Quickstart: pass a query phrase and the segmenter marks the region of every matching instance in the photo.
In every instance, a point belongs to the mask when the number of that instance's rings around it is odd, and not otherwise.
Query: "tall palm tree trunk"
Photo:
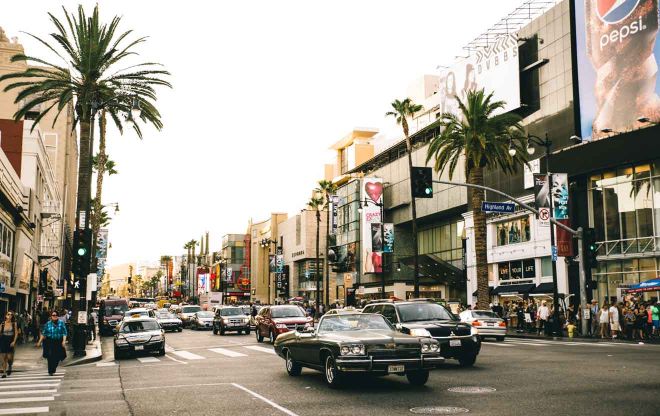
[[[408,162],[409,172],[410,190],[412,214],[412,240],[414,252],[414,260],[413,258],[414,266],[414,297],[419,298],[419,269],[418,254],[417,231],[417,225],[416,221],[417,217],[416,206],[416,200],[413,194],[413,187],[412,174],[413,170],[412,151],[412,143],[409,136],[406,131],[406,141],[408,152]],[[403,129],[407,130],[407,126]]]
[[[107,159],[106,148],[106,128],[107,124],[106,115],[106,111],[102,109],[99,119],[99,152],[97,162],[96,192],[94,200],[94,210],[95,214],[92,218],[92,238],[93,242],[92,249],[92,272],[96,271],[97,263],[97,259],[95,254],[97,249],[97,240],[100,227],[102,206],[102,189],[106,163]]]
[[[473,213],[474,229],[474,243],[476,258],[477,299],[477,308],[482,310],[489,309],[488,276],[487,263],[487,237],[486,218],[485,214],[481,209],[481,205],[485,198],[483,190],[473,189],[470,192],[470,207]],[[468,183],[470,184],[483,186],[484,182],[483,173],[483,168],[479,167],[474,167],[470,169],[468,176]]]
[[[319,278],[320,252],[319,248],[320,240],[320,213],[317,209],[316,214],[316,220],[317,224],[316,235],[316,257],[315,284],[316,296],[315,315],[316,319],[320,317],[320,312],[319,310],[320,304],[319,300],[320,296],[320,283]]]
[[[326,234],[325,259],[324,267],[325,271],[324,275],[325,285],[324,283],[325,294],[324,298],[326,307],[327,308],[330,303],[329,300],[329,287],[330,273],[329,264],[327,256],[328,250],[329,249],[330,213],[329,205],[328,203],[330,196],[327,192],[326,195]]]

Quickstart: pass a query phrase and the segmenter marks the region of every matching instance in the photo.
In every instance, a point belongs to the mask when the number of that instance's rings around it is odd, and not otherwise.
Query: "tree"
[[[321,222],[320,212],[323,208],[324,204],[324,200],[316,191],[315,194],[306,205],[314,211],[315,211],[317,224],[316,233],[316,263],[314,276],[315,276],[316,303],[315,308],[315,318],[319,319],[320,293],[320,283],[319,279],[320,269],[320,252],[319,248],[320,238],[320,220]]]
[[[325,281],[324,288],[325,292],[325,306],[329,305],[329,286],[330,276],[329,263],[327,260],[327,251],[329,250],[330,230],[330,210],[329,206],[331,202],[331,196],[335,194],[337,190],[337,186],[331,181],[326,180],[322,180],[318,182],[319,187],[314,191],[322,194],[324,198],[324,203],[323,208],[326,209],[326,255],[324,279]]]
[[[486,95],[483,89],[468,92],[465,103],[457,98],[461,116],[445,112],[440,119],[441,133],[431,141],[427,155],[427,162],[434,158],[434,170],[441,172],[447,170],[451,179],[463,156],[465,157],[465,171],[467,184],[484,186],[484,169],[499,169],[507,173],[514,173],[520,163],[526,163],[526,141],[519,116],[512,113],[494,114],[505,107],[505,101],[493,101],[493,93]],[[477,298],[477,308],[482,309],[489,309],[489,301],[487,261],[487,233],[485,213],[480,209],[485,196],[482,190],[470,189],[469,194],[469,206],[473,213],[474,225],[474,244],[476,256]],[[511,148],[516,149],[514,157],[509,152]]]
[[[413,149],[412,142],[409,136],[409,128],[407,118],[422,110],[423,106],[415,103],[408,97],[403,100],[396,100],[390,104],[394,111],[389,111],[384,115],[396,118],[397,124],[401,125],[406,142],[408,161],[410,184],[410,189],[412,217],[412,240],[414,251],[414,297],[419,297],[419,271],[418,254],[417,231],[417,225],[416,200],[413,194],[412,172],[413,168],[412,155]]]

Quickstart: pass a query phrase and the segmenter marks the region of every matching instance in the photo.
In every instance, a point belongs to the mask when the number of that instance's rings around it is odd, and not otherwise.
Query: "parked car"
[[[111,335],[116,331],[116,327],[123,318],[125,313],[128,309],[128,303],[126,299],[116,298],[110,298],[106,299],[102,299],[99,304],[98,321],[100,335]]]
[[[299,327],[306,327],[313,326],[313,318],[309,317],[302,308],[296,305],[276,305],[272,306],[266,306],[261,309],[255,320],[256,327],[255,328],[257,342],[263,342],[264,337],[268,337],[273,343],[278,335],[297,329]]]
[[[363,313],[379,313],[387,319],[400,331],[407,334],[432,338],[440,343],[441,355],[446,358],[457,359],[461,366],[466,367],[474,365],[481,348],[481,342],[477,328],[461,322],[459,318],[443,306],[429,299],[419,299],[404,301],[384,301],[371,303],[364,307]]]
[[[213,329],[213,322],[214,316],[213,312],[207,311],[199,311],[194,313],[190,319],[190,328],[195,330],[204,329]]]
[[[482,340],[486,337],[495,337],[497,341],[504,341],[506,334],[506,322],[495,313],[489,310],[466,310],[459,314],[460,320],[478,329],[479,336]]]
[[[165,334],[155,318],[144,317],[132,318],[130,317],[123,320],[114,339],[114,355],[116,360],[135,353],[146,352],[155,352],[160,356],[165,355]]]
[[[166,310],[157,310],[156,313],[156,318],[158,322],[165,331],[169,330],[174,331],[182,332],[183,326],[182,321],[173,314]]]
[[[197,305],[182,305],[177,315],[182,321],[184,328],[190,325],[190,320],[196,312],[202,311],[201,307]]]
[[[250,334],[250,318],[241,307],[224,307],[218,308],[213,319],[213,334],[218,334],[223,335],[228,331],[235,331],[239,334],[243,332],[248,335]]]
[[[405,375],[412,385],[424,385],[429,377],[429,371],[434,369],[444,362],[444,358],[439,354],[440,347],[438,342],[430,338],[412,336],[398,332],[382,315],[354,313],[325,315],[320,319],[317,330],[310,326],[301,331],[293,331],[279,336],[274,343],[275,352],[285,360],[287,373],[292,376],[300,375],[303,366],[323,372],[327,384],[332,388],[341,384],[343,378],[354,372],[382,375],[394,374]]]

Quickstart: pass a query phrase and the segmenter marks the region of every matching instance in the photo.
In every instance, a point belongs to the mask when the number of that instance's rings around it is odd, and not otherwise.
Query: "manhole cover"
[[[444,407],[434,406],[432,407],[419,407],[411,408],[409,412],[416,414],[428,414],[447,415],[454,414],[467,413],[470,411],[466,408],[454,407]]]
[[[496,391],[496,389],[491,387],[466,386],[461,386],[463,387],[456,387],[450,388],[447,390],[451,392],[466,393],[479,394],[484,393],[488,393]]]

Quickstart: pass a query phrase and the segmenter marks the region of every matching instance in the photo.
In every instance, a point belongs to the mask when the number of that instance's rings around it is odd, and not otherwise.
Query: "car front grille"
[[[375,346],[368,346],[367,351],[368,355],[372,356],[373,358],[382,359],[409,358],[415,358],[420,356],[420,351],[421,351],[419,346],[398,346],[395,348],[388,348],[384,345],[377,345]]]
[[[229,322],[232,325],[239,325],[243,324],[243,320],[241,319],[230,319]]]

